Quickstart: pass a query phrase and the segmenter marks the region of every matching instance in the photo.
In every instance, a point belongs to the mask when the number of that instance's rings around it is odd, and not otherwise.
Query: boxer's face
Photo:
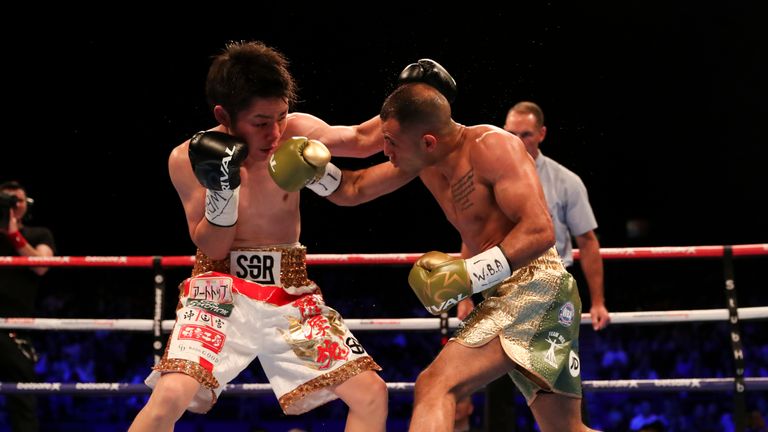
[[[393,165],[409,172],[419,172],[425,165],[425,151],[422,139],[423,134],[419,131],[405,129],[400,126],[399,122],[391,118],[382,123],[382,130],[385,140],[384,153],[390,160]]]
[[[277,148],[280,139],[287,126],[288,102],[281,98],[255,98],[249,107],[238,114],[233,132],[247,143],[249,148],[249,155],[258,160],[265,160],[271,151]]]

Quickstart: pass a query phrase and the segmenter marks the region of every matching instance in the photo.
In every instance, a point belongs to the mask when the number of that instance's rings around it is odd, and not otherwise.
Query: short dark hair
[[[296,85],[292,76],[288,70],[288,60],[278,51],[258,41],[234,41],[228,43],[220,55],[215,57],[208,73],[206,87],[206,95],[211,108],[220,104],[234,120],[240,112],[249,106],[254,98],[283,98],[291,105],[297,101]]]
[[[26,192],[26,189],[17,181],[7,181],[0,184],[0,190],[8,190],[13,191],[18,190],[22,190]]]
[[[430,130],[437,131],[441,130],[451,120],[451,112],[450,105],[445,97],[438,91],[432,87],[425,84],[403,84],[387,97],[380,112],[382,122],[394,117],[403,128],[407,128],[418,125]]]

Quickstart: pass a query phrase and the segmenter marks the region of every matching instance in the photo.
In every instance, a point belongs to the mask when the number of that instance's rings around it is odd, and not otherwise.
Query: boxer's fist
[[[500,283],[510,276],[512,272],[511,267],[501,248],[496,246],[466,260],[453,257],[441,252],[430,252],[420,257],[414,265],[409,275],[409,284],[419,299],[429,312],[436,315],[448,310],[459,302],[470,297],[474,293],[480,292],[493,287]]]
[[[461,301],[472,295],[472,288],[466,265],[463,259],[458,259],[444,253],[433,251],[422,255],[416,262],[410,272],[408,280],[409,284],[427,310],[434,315],[438,315],[442,312],[446,311]]]
[[[456,97],[457,89],[456,82],[446,69],[436,62],[430,59],[421,59],[416,63],[409,64],[400,74],[398,78],[398,84],[402,84],[414,82],[421,82],[432,86],[442,93],[451,104]]]
[[[269,172],[272,178],[279,187],[290,192],[295,192],[306,186],[323,196],[327,196],[337,188],[341,180],[340,170],[329,163],[331,154],[327,147],[319,141],[301,137],[292,137],[281,144],[272,155],[269,162]]]
[[[194,135],[189,144],[189,157],[195,175],[200,183],[207,189],[218,191],[235,190],[240,184],[240,177],[239,168],[247,156],[248,150],[247,145],[234,136],[225,133],[213,131],[201,131]]]
[[[205,214],[207,220],[213,225],[220,227],[231,227],[236,224],[238,216],[240,176],[240,166],[246,158],[248,150],[247,145],[235,137],[225,133],[214,131],[201,131],[194,135],[189,144],[189,156],[193,171],[197,179],[206,189]]]

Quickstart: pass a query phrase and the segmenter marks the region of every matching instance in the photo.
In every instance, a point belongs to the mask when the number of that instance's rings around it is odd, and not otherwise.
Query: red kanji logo
[[[306,319],[308,317],[320,314],[320,307],[317,303],[315,297],[311,295],[307,295],[293,302],[294,307],[298,308],[301,314],[302,320]]]
[[[327,318],[322,315],[316,315],[309,318],[306,322],[305,333],[305,337],[308,339],[313,339],[315,336],[326,337],[327,332],[330,328]]]
[[[349,350],[339,345],[339,343],[327,339],[323,340],[323,345],[317,347],[318,354],[315,361],[321,364],[319,369],[326,369],[333,365],[334,362],[338,360],[345,360],[349,354]]]

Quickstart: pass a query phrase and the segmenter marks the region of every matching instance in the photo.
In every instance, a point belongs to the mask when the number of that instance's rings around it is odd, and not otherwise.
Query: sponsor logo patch
[[[233,251],[230,255],[230,271],[237,277],[266,285],[274,285],[281,286],[280,276],[281,266],[281,252],[252,251]]]
[[[365,351],[360,343],[353,337],[347,337],[345,341],[345,344],[349,347],[351,352],[358,355],[365,353]]]
[[[217,330],[223,331],[226,326],[226,321],[221,317],[209,313],[203,310],[195,308],[185,307],[178,312],[179,318],[179,322],[193,324],[203,324],[211,327]],[[232,305],[224,305],[228,307]]]
[[[219,303],[227,303],[231,304],[233,302],[232,293],[232,286],[233,280],[229,277],[196,277],[191,279],[188,298],[192,299],[207,300]]]
[[[215,302],[209,300],[187,299],[186,302],[186,306],[190,308],[194,308],[203,310],[210,313],[223,317],[229,317],[233,311],[234,305],[230,303],[231,304],[223,304]]]
[[[182,326],[179,333],[179,340],[190,340],[200,342],[204,348],[218,354],[223,347],[226,337],[224,334],[209,327],[200,325],[190,324]]]
[[[557,359],[557,355],[556,350],[564,345],[566,341],[564,336],[559,333],[555,331],[550,331],[545,341],[549,343],[549,347],[544,356],[544,361],[553,367],[558,367]]]
[[[571,350],[569,354],[568,371],[572,377],[578,377],[580,374],[580,358],[575,352]]]
[[[568,327],[572,325],[575,314],[575,310],[574,306],[572,302],[566,302],[559,310],[558,318],[558,322],[562,325]]]

